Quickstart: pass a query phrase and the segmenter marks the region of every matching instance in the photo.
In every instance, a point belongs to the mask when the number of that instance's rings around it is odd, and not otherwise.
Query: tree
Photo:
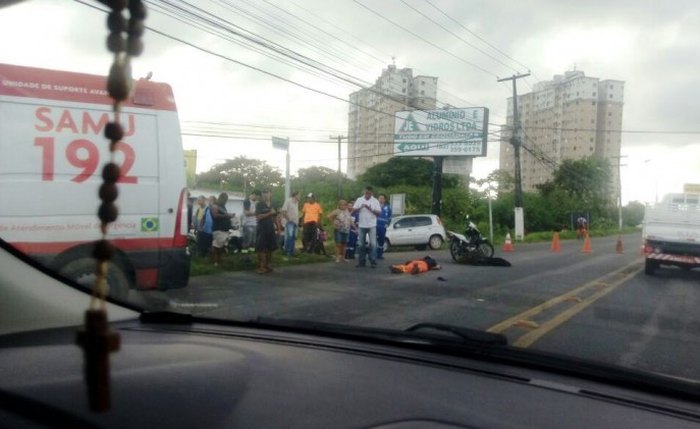
[[[645,205],[638,201],[632,201],[622,208],[622,216],[624,224],[630,226],[636,226],[642,223],[644,218],[645,210]]]
[[[244,156],[240,156],[233,159],[228,160],[214,166],[208,171],[197,175],[197,182],[199,186],[217,187],[222,186],[223,188],[235,190],[251,190],[257,188],[281,186],[284,182],[281,172],[276,168],[271,166],[266,162],[261,160],[251,159]]]
[[[402,157],[392,157],[386,162],[375,165],[369,168],[366,172],[359,176],[358,181],[378,187],[407,186],[426,186],[432,184],[433,180],[433,162],[422,158]],[[454,188],[459,186],[459,176],[447,174],[443,176],[442,188]]]
[[[605,160],[593,157],[576,160],[564,160],[554,173],[551,181],[538,186],[539,193],[549,201],[548,205],[559,210],[588,212],[597,219],[605,219],[609,217],[610,208],[614,202],[612,189],[612,177],[610,164]],[[566,219],[557,219],[558,222]]]
[[[307,168],[299,169],[296,179],[301,183],[316,182],[329,182],[333,183],[337,182],[338,175],[337,171],[330,168],[325,167],[321,166],[313,166]]]
[[[612,185],[611,181],[612,177],[610,163],[606,160],[592,157],[575,160],[564,160],[558,169],[553,173],[553,183],[558,187],[564,190],[570,195],[578,198],[583,201],[598,202],[609,201],[612,194]]]
[[[477,181],[478,184],[491,183],[491,184],[496,183],[498,192],[506,192],[514,190],[514,177],[510,173],[502,169],[498,169],[493,171],[484,179]]]

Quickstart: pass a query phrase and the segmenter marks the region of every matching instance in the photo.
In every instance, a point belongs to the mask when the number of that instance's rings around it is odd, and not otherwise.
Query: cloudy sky
[[[271,149],[270,135],[292,137],[292,171],[316,164],[336,168],[337,147],[328,136],[347,133],[348,95],[363,85],[370,85],[393,60],[398,67],[412,67],[415,74],[438,76],[438,105],[445,103],[460,107],[483,106],[490,108],[490,123],[503,124],[510,85],[496,79],[529,70],[532,76],[518,81],[520,92],[529,92],[534,83],[575,68],[595,77],[626,81],[623,120],[623,200],[653,201],[656,192],[678,191],[685,182],[700,183],[700,2],[695,0],[577,1],[522,0],[518,2],[494,0],[215,0],[149,0],[150,15],[146,24],[153,29],[144,36],[146,52],[134,62],[135,78],[153,71],[153,79],[173,85],[187,148],[199,150],[198,171],[237,155],[261,158],[283,169],[284,153]],[[105,15],[96,1],[30,0],[0,10],[0,62],[101,74],[107,72],[111,59],[104,46]],[[487,157],[474,160],[474,173],[479,178],[498,168],[498,139],[490,140]],[[298,60],[272,52],[273,44]],[[299,57],[314,62],[315,69],[300,65]],[[222,27],[260,42],[254,45]]]

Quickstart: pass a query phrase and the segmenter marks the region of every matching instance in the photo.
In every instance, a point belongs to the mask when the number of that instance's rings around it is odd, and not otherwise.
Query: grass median
[[[191,264],[190,276],[195,276],[213,274],[229,271],[254,271],[257,267],[258,262],[256,253],[249,253],[245,254],[237,253],[231,254],[224,254],[221,264],[217,267],[213,266],[211,259],[207,257],[192,257]],[[334,262],[334,246],[332,243],[325,246],[328,256],[315,254],[303,253],[297,253],[296,256],[289,258],[285,257],[281,251],[273,252],[273,256],[272,267],[279,267],[313,263],[330,262]]]

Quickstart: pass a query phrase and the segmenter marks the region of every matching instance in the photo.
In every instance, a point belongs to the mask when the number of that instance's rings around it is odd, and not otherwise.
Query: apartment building
[[[437,77],[418,75],[414,76],[411,68],[398,69],[395,65],[389,65],[383,72],[372,87],[354,92],[350,96],[348,127],[348,152],[347,173],[350,178],[355,178],[372,166],[387,161],[393,154],[394,115],[397,111],[417,109],[434,109],[436,105],[437,87]]]
[[[624,100],[624,81],[603,79],[585,76],[583,71],[567,71],[564,75],[555,75],[553,80],[535,84],[530,92],[518,96],[518,110],[523,131],[522,142],[529,150],[521,149],[521,174],[523,191],[534,191],[537,185],[551,179],[553,169],[551,164],[557,164],[566,159],[579,159],[592,156],[608,159],[613,166],[617,166],[620,154],[622,119]],[[501,132],[500,168],[512,173],[514,169],[514,153],[510,140],[513,123],[513,97],[508,99],[507,122]],[[613,168],[613,185],[617,180],[618,169]],[[550,160],[550,166],[541,160]]]

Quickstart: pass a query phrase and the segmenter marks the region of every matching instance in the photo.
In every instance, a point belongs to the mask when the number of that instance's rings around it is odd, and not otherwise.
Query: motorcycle
[[[195,230],[193,229],[189,229],[187,235],[187,242],[186,253],[188,256],[192,256],[197,255],[197,234]]]
[[[468,259],[479,258],[491,258],[494,253],[494,248],[487,238],[483,236],[475,224],[467,216],[465,220],[467,224],[463,235],[452,231],[446,232],[450,238],[450,254],[455,262],[462,262]]]
[[[229,230],[229,234],[227,238],[224,246],[224,250],[227,254],[240,253],[242,252],[242,233],[238,225],[233,225]]]

